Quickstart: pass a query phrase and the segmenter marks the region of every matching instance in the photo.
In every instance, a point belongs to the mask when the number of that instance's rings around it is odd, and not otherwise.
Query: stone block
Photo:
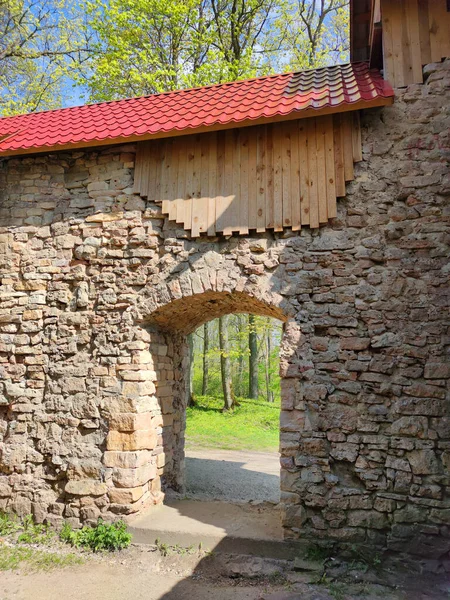
[[[64,489],[67,494],[78,496],[100,496],[106,493],[108,488],[106,484],[102,482],[91,479],[83,479],[79,480],[69,480],[66,484]]]
[[[107,438],[107,450],[127,451],[142,450],[146,449],[151,450],[157,445],[158,438],[157,433],[153,430],[138,430],[131,433],[127,432],[109,431]]]
[[[112,479],[115,485],[116,486],[122,488],[133,488],[144,485],[157,476],[157,468],[155,464],[147,464],[149,465],[144,465],[135,469],[117,468],[113,468]]]
[[[147,486],[140,486],[133,488],[114,488],[109,490],[108,495],[109,498],[112,503],[121,504],[126,504],[135,502],[139,500],[147,490]]]
[[[103,458],[103,462],[106,467],[135,468],[150,463],[152,459],[152,452],[145,450],[139,451],[105,451]]]
[[[385,514],[372,510],[356,510],[348,512],[347,525],[354,527],[363,527],[373,529],[383,529],[389,527],[389,522]]]
[[[123,432],[130,432],[138,430],[149,430],[153,428],[152,419],[152,415],[149,411],[145,413],[140,413],[136,414],[132,413],[115,413],[110,416],[109,421],[110,430],[115,430]]]

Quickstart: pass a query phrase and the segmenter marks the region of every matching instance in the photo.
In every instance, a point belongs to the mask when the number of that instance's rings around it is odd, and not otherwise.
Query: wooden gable
[[[251,230],[262,232],[268,229],[281,232],[284,228],[299,230],[304,226],[316,228],[336,216],[336,198],[345,195],[345,182],[353,179],[353,163],[362,159],[359,117],[358,111],[318,117],[142,142],[138,144],[135,175],[135,192],[162,205],[162,212],[196,237],[203,233],[210,235],[239,233],[246,234]]]

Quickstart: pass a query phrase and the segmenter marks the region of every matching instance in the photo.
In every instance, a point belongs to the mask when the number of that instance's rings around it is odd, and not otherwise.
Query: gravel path
[[[265,453],[241,451],[215,450],[186,450],[186,474],[187,496],[194,498],[212,500],[220,500],[232,502],[268,502],[279,503],[280,466],[278,453]]]

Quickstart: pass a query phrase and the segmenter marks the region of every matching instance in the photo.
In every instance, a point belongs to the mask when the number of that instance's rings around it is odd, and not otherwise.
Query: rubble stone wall
[[[450,127],[449,104],[450,63],[426,66],[426,83],[399,90],[393,107],[369,111],[362,117],[363,161],[357,165],[355,181],[348,185],[346,197],[338,202],[338,217],[320,230],[194,240],[162,216],[159,206],[132,194],[134,145],[1,160],[0,171],[0,508],[59,524],[65,519],[74,524],[139,512],[145,505],[162,501],[165,487],[182,488],[185,392],[187,365],[186,334],[205,321],[236,310],[272,316],[285,322],[280,365],[282,379],[281,448],[281,486],[286,538],[309,537],[378,544],[419,554],[442,555],[450,549],[450,490],[449,330],[449,263]]]

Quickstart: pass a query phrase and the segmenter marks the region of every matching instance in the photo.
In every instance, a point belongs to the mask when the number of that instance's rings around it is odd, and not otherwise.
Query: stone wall
[[[338,207],[338,217],[318,231],[193,240],[161,216],[159,207],[132,194],[134,146],[6,159],[0,165],[0,508],[59,524],[66,518],[73,524],[135,513],[146,505],[162,501],[166,486],[182,488],[186,353],[186,334],[204,321],[229,312],[241,311],[273,316],[285,321],[280,364],[282,378],[281,447],[281,483],[286,537],[309,537],[378,544],[419,554],[443,554],[450,549],[450,436],[448,335],[449,273],[449,105],[450,61],[426,67],[426,83],[398,91],[395,106],[363,114],[363,160]]]

